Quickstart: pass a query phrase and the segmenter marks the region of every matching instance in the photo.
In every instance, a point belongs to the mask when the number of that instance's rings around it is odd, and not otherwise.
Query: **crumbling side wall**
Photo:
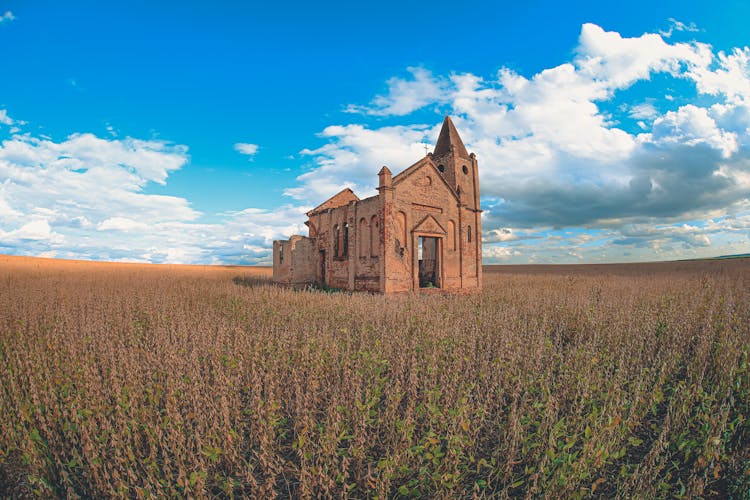
[[[295,235],[288,240],[278,240],[273,242],[273,280],[278,283],[291,284],[311,284],[316,282],[316,273],[317,251],[314,239]]]
[[[311,284],[316,282],[316,272],[317,254],[315,240],[310,238],[295,235],[290,238],[292,249],[292,284]]]
[[[277,240],[273,242],[273,274],[272,278],[274,282],[281,283],[291,283],[291,260],[289,257],[291,253],[291,242],[288,240]]]

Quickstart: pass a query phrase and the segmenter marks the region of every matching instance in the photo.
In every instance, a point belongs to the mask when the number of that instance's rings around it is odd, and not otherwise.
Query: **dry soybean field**
[[[23,497],[352,497],[493,497],[750,497],[750,261],[744,259],[623,265],[486,267],[484,292],[458,296],[422,294],[391,297],[281,288],[271,284],[269,268],[132,265],[0,257],[0,496]]]

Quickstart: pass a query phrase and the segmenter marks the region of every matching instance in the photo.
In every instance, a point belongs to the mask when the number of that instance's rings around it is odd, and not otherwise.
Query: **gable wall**
[[[386,277],[389,284],[388,291],[406,291],[418,288],[418,279],[413,270],[418,269],[418,234],[414,231],[429,215],[440,227],[431,235],[440,237],[442,252],[441,268],[442,288],[450,289],[478,287],[479,280],[477,271],[482,262],[476,257],[481,248],[476,242],[481,232],[478,222],[480,214],[464,206],[460,206],[453,193],[439,178],[440,174],[430,164],[425,164],[395,186],[392,204],[390,208],[392,230],[386,229],[385,251],[388,255]],[[470,183],[466,195],[472,197],[473,192]],[[470,226],[472,233],[471,243],[467,238]],[[467,178],[477,171],[473,168]]]
[[[442,235],[443,259],[441,263],[444,287],[452,288],[457,286],[459,271],[458,245],[454,251],[453,243],[459,223],[457,202],[452,192],[442,181],[439,173],[427,162],[395,186],[392,209],[393,217],[393,230],[389,234],[390,238],[386,243],[386,252],[390,252],[387,273],[393,291],[405,291],[414,289],[417,278],[413,272],[417,265],[418,242],[414,230],[428,216],[433,218],[446,234]],[[454,228],[454,235],[447,234],[451,224]]]

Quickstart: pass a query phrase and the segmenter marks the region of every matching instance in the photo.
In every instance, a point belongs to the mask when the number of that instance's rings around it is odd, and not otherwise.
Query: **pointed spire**
[[[446,116],[443,123],[433,155],[439,157],[451,152],[451,147],[455,145],[456,154],[461,157],[469,159],[469,155],[452,121],[449,116]]]

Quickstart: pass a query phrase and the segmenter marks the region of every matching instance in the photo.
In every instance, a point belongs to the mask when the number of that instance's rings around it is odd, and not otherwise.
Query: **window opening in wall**
[[[367,228],[367,222],[365,218],[361,218],[359,222],[358,235],[359,233],[359,257],[366,257],[368,249],[367,240],[368,233]]]
[[[371,257],[378,257],[379,237],[378,229],[379,225],[378,222],[377,215],[373,215],[371,219],[370,230],[370,235]]]
[[[338,225],[334,225],[333,232],[333,253],[334,257],[338,257],[339,255],[339,235],[340,231]]]
[[[440,286],[438,279],[439,273],[438,250],[438,238],[432,237],[418,237],[418,260],[419,288],[436,288]]]
[[[472,233],[471,226],[468,226],[468,232],[467,230],[468,236],[468,242],[471,242],[472,240]]]
[[[441,164],[438,166],[438,170],[441,172],[444,172],[445,170],[445,166]]]
[[[320,265],[321,283],[325,285],[326,283],[326,257],[325,250],[320,250]]]
[[[279,256],[279,263],[282,264],[284,259],[284,244],[280,245]]]
[[[468,167],[465,165],[463,165],[462,168],[462,170],[464,174],[468,174],[469,172]]]
[[[349,238],[349,227],[348,223],[345,223],[343,227],[344,228],[343,233],[343,249],[342,256],[348,256]]]

